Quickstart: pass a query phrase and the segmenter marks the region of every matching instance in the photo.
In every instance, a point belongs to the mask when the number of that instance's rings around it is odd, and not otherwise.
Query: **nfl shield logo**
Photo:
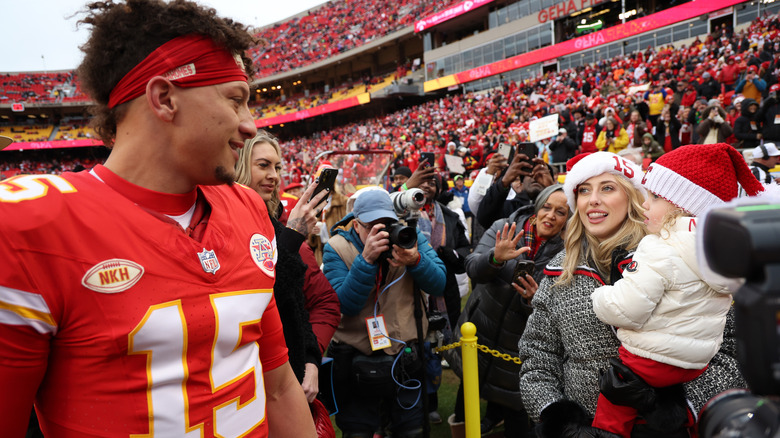
[[[204,247],[202,252],[197,253],[202,266],[205,272],[215,274],[217,270],[219,270],[220,266],[219,262],[213,250],[206,250]]]

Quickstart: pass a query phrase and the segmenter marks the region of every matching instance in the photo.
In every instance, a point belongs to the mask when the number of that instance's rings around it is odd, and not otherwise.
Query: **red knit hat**
[[[645,188],[656,195],[697,216],[704,212],[708,207],[730,201],[738,196],[738,183],[743,187],[748,195],[753,196],[764,190],[762,184],[754,177],[740,153],[730,145],[723,143],[707,145],[687,145],[662,155],[657,161],[650,165],[642,181]]]

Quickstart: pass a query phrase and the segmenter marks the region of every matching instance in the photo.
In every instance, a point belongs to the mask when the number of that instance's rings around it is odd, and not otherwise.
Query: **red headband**
[[[233,81],[247,81],[248,78],[239,55],[232,55],[208,37],[201,35],[192,34],[178,37],[157,48],[122,78],[110,94],[108,107],[112,108],[145,94],[148,81],[156,76],[163,76],[179,87],[195,87],[211,85]]]

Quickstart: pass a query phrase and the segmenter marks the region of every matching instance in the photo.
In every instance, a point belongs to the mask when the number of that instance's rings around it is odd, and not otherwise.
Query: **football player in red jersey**
[[[304,394],[290,367],[273,292],[277,245],[264,203],[253,191],[233,183],[237,151],[257,131],[247,106],[251,63],[244,53],[254,41],[243,25],[215,16],[215,11],[187,1],[133,0],[125,3],[99,2],[89,4],[83,22],[93,27],[78,74],[81,82],[96,104],[96,130],[112,151],[105,164],[86,172],[51,175],[22,175],[0,182],[0,257],[4,264],[0,276],[0,428],[5,437],[23,436],[33,401],[46,438],[111,436],[162,437],[315,437],[316,433]]]

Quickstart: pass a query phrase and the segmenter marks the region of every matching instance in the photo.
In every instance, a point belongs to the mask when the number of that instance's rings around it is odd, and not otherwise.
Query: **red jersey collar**
[[[103,165],[96,165],[92,170],[97,177],[114,190],[131,201],[146,209],[158,212],[166,215],[175,216],[181,215],[185,213],[195,204],[197,197],[197,189],[187,193],[181,194],[172,194],[154,191],[136,185],[122,178],[114,173]]]

